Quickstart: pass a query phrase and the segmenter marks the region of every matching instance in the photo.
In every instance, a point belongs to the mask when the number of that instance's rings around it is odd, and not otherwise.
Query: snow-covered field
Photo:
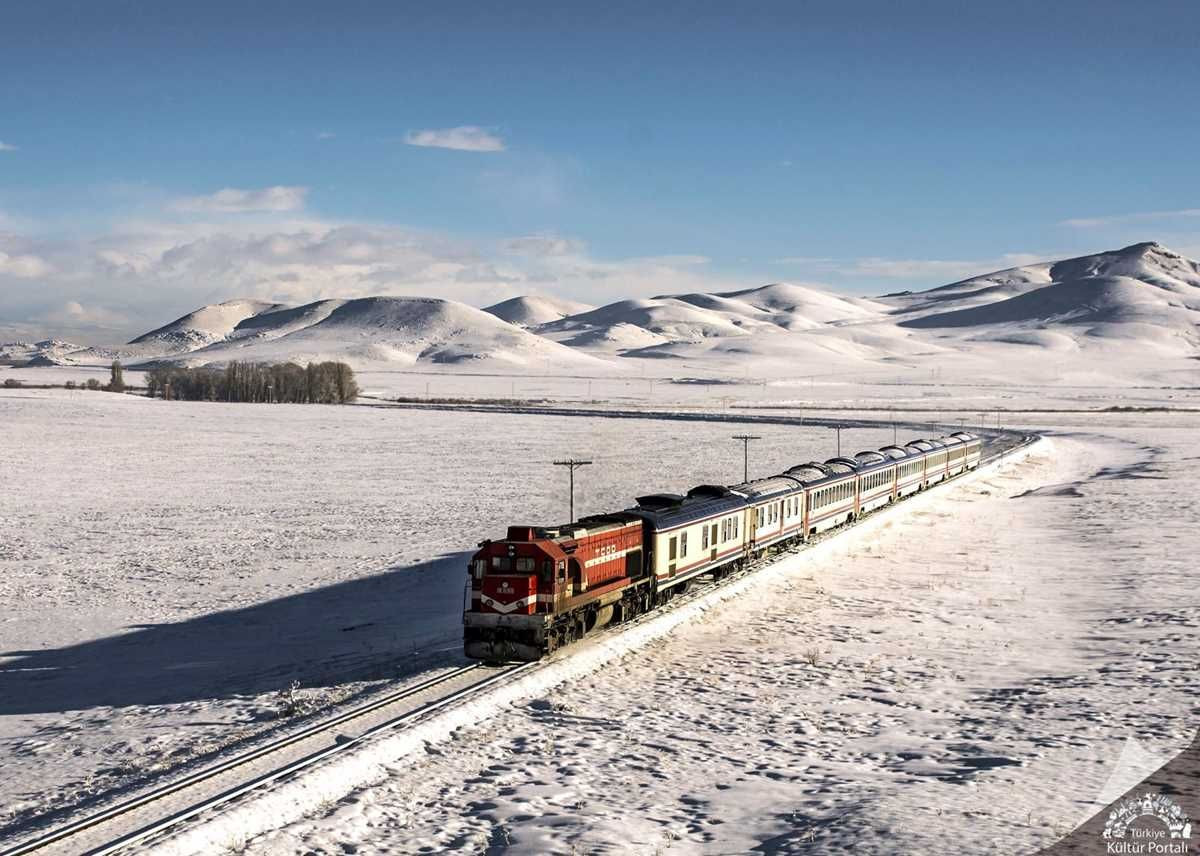
[[[393,766],[387,780],[360,789],[314,816],[256,839],[247,853],[338,852],[693,853],[1028,852],[1051,843],[1187,745],[1195,730],[1200,609],[1188,547],[1196,527],[1195,491],[1176,499],[1189,510],[1162,518],[1164,479],[1179,487],[1196,468],[1189,428],[1114,428],[1101,435],[1061,435],[1036,450],[1025,464],[952,487],[916,512],[898,515],[867,541],[850,537],[820,564],[799,556],[751,593],[573,685],[536,697]],[[1157,518],[1153,533],[1135,526]]]
[[[296,680],[329,701],[369,689],[362,680],[411,673],[458,656],[466,552],[513,521],[558,522],[567,515],[566,477],[548,462],[564,455],[586,455],[596,462],[577,479],[576,508],[583,513],[626,507],[645,490],[685,490],[696,483],[740,481],[743,454],[728,425],[405,412],[378,409],[171,403],[97,392],[0,390],[0,424],[7,453],[0,461],[0,600],[0,750],[7,773],[0,781],[0,824],[119,785],[274,726],[275,693]],[[810,457],[832,455],[831,431],[766,426],[753,452],[754,470],[763,475]],[[891,430],[844,430],[845,448],[875,447],[891,440]]]
[[[1030,850],[1083,816],[1129,737],[1154,757],[1179,751],[1194,721],[1200,615],[1189,558],[1196,539],[1197,414],[1025,414],[1060,433],[1024,467],[957,487],[927,511],[898,519],[868,543],[849,537],[835,566],[797,562],[789,575],[574,686],[519,705],[323,813],[253,842],[256,852],[513,848],[519,851],[739,852],[752,846],[834,853],[861,842],[882,851],[932,852],[949,839]],[[296,679],[328,702],[457,658],[464,551],[513,520],[556,521],[565,514],[565,478],[547,462],[565,454],[587,455],[597,462],[579,478],[576,507],[585,512],[624,506],[635,493],[741,479],[741,450],[728,425],[342,408],[166,403],[98,393],[0,390],[0,428],[9,454],[0,459],[0,758],[0,825],[71,802],[274,726],[275,693]],[[834,451],[829,430],[758,426],[751,468],[761,474]],[[843,431],[844,451],[890,443],[891,428]],[[1059,389],[1051,397],[1084,408],[1122,400]],[[845,388],[846,400],[886,400],[874,390]],[[990,391],[963,387],[964,396],[998,406]],[[1175,391],[1152,390],[1143,401],[1174,404]]]

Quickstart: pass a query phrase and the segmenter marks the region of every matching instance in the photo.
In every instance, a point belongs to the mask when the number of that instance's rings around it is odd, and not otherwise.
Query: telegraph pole
[[[570,459],[553,461],[553,465],[568,467],[569,471],[570,496],[569,505],[569,518],[568,523],[573,523],[575,519],[574,514],[574,472],[576,468],[592,464],[591,460],[581,460],[572,458]]]
[[[762,438],[757,435],[752,435],[745,434],[741,435],[734,435],[732,439],[743,441],[744,449],[744,482],[748,482],[748,445],[750,441]]]
[[[836,424],[832,427],[835,429],[837,438],[837,456],[840,457],[841,456],[840,433],[844,426],[840,424]]]

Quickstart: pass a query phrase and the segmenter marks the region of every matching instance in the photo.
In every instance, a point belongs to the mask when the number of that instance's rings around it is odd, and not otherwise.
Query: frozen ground
[[[1102,793],[1124,790],[1190,742],[1196,725],[1200,612],[1191,557],[1196,520],[1194,424],[1169,428],[1110,426],[1101,433],[1063,432],[1020,468],[952,487],[925,511],[901,515],[868,543],[847,540],[838,561],[815,566],[800,555],[783,578],[570,687],[521,703],[408,763],[400,762],[387,782],[358,790],[320,814],[257,839],[250,853],[660,853],[1029,852],[1054,841],[1094,811]]]
[[[0,424],[7,453],[0,463],[0,721],[0,826],[120,785],[273,727],[277,692],[296,680],[328,702],[370,689],[370,679],[410,674],[457,658],[466,551],[483,537],[502,533],[516,511],[525,520],[553,523],[566,515],[566,480],[548,462],[563,455],[584,454],[596,461],[577,481],[577,509],[585,512],[624,507],[645,489],[680,490],[704,481],[740,481],[743,455],[728,426],[558,418],[403,412],[364,408],[242,406],[154,401],[96,392],[0,391]],[[755,471],[765,473],[833,450],[831,432],[775,427],[756,431]],[[847,450],[890,443],[891,430],[842,432]]]
[[[382,788],[364,790],[329,813],[255,842],[261,852],[482,847],[586,852],[607,841],[637,852],[735,852],[752,840],[781,851],[912,837],[916,853],[940,835],[1030,845],[1079,818],[1129,736],[1154,756],[1179,749],[1195,716],[1197,605],[1186,557],[1194,542],[1197,414],[1076,415],[1023,415],[1022,420],[1059,429],[1061,458],[976,488],[831,567],[799,569],[795,578],[569,690],[526,704],[470,733]],[[275,692],[297,679],[326,702],[369,690],[378,677],[415,674],[456,658],[463,552],[510,521],[514,507],[538,522],[561,518],[565,488],[545,462],[564,454],[586,454],[598,462],[579,483],[578,506],[585,511],[624,505],[634,493],[740,478],[740,450],[720,425],[325,408],[170,404],[97,393],[0,391],[0,427],[9,453],[0,463],[0,592],[7,607],[0,619],[0,824],[19,820],[272,727]],[[753,458],[760,473],[833,451],[831,432],[762,426]],[[842,432],[844,450],[891,442],[886,429]],[[1123,401],[1056,390],[1054,397],[1086,408]],[[1155,526],[1152,535],[1111,525],[1115,518]],[[932,546],[918,539],[938,524],[951,535]],[[1152,390],[1144,401],[1162,403],[1172,391]],[[846,386],[847,399],[875,396]]]

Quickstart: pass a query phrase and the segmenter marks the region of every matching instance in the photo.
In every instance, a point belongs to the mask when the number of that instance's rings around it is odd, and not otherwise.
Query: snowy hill
[[[177,344],[205,341],[202,346],[172,353],[170,361],[190,365],[218,364],[230,361],[277,361],[344,360],[361,368],[373,364],[411,365],[420,362],[439,364],[494,363],[511,366],[604,367],[601,361],[525,331],[482,310],[452,301],[432,298],[372,297],[347,300],[327,300],[291,308],[240,300],[201,309],[185,317],[187,326],[176,323],[135,340],[133,346],[150,341]],[[198,329],[197,318],[205,323]]]
[[[1010,378],[1020,371],[1030,378],[1102,382],[1115,371],[1188,383],[1200,351],[1200,265],[1156,243],[1143,243],[1112,251],[988,273],[932,289],[867,299],[844,296],[803,284],[777,283],[738,291],[680,294],[622,300],[595,308],[543,296],[516,297],[482,310],[452,301],[427,298],[374,297],[319,301],[296,307],[251,300],[234,300],[202,307],[115,350],[89,349],[54,341],[0,347],[0,361],[100,365],[116,357],[131,365],[159,360],[198,364],[245,360],[267,361],[341,359],[360,367],[408,365],[493,366],[501,370],[574,370],[608,373],[652,360],[689,373],[761,378],[939,373],[950,363],[973,377]]]
[[[552,322],[568,316],[585,312],[594,307],[586,304],[545,295],[524,295],[507,300],[485,308],[484,311],[513,324],[528,328]]]
[[[973,339],[1038,344],[1071,342],[1077,347],[1115,342],[1194,353],[1200,343],[1200,265],[1157,244],[1140,243],[1115,251],[998,272],[925,292],[892,298],[899,327],[938,331],[945,335],[968,333]]]
[[[134,351],[148,357],[171,355],[195,350],[225,339],[241,324],[259,314],[285,308],[282,304],[274,304],[262,301],[238,299],[203,307],[133,340],[128,344],[135,346]]]
[[[707,339],[775,334],[869,320],[880,316],[886,309],[867,300],[843,297],[807,286],[777,283],[757,288],[726,293],[667,295],[646,299],[620,301],[540,326],[535,332],[572,346],[615,351],[626,351],[682,342],[701,342]]]
[[[0,363],[19,365],[75,365],[77,361],[73,355],[87,351],[83,346],[59,340],[49,339],[34,343],[20,342],[0,344]]]

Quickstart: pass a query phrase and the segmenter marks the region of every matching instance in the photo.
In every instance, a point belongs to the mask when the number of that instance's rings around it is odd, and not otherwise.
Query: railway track
[[[480,690],[508,680],[538,664],[530,663],[498,668],[472,663],[402,688],[207,767],[165,783],[153,789],[0,850],[0,856],[21,856],[32,853],[65,853],[110,854],[143,841],[204,812],[231,801],[248,792],[291,775],[383,733],[450,706]]]
[[[389,730],[399,728],[540,666],[537,662],[495,668],[474,662],[397,690],[212,765],[180,777],[74,821],[43,832],[0,850],[0,856],[19,856],[65,852],[104,856],[137,844],[252,791],[306,769]],[[666,609],[685,604],[713,588],[746,576],[787,555],[802,551],[807,545],[773,551],[733,573],[674,597]],[[981,461],[981,467],[1033,442],[1037,436],[1004,432],[992,436]],[[656,610],[598,633],[597,640],[652,619],[660,610]],[[858,521],[818,535],[807,543],[819,543],[855,527]],[[867,520],[878,512],[860,517]]]

